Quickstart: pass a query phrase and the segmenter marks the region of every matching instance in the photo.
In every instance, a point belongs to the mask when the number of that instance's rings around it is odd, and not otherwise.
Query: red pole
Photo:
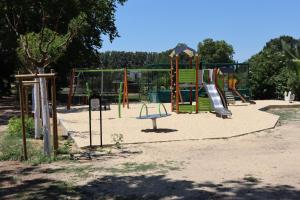
[[[198,75],[199,67],[199,57],[197,54],[195,58],[196,58],[196,90],[195,88],[196,92],[195,90],[196,95],[195,93],[196,103],[196,113],[198,113],[199,107],[199,100],[198,95],[199,91],[198,93],[199,87],[199,79]]]
[[[127,69],[128,68],[124,67],[124,77],[123,92],[123,106],[124,108],[126,103],[127,104],[127,108],[129,108],[128,93],[128,88],[127,73]]]
[[[178,61],[179,63],[179,57],[180,56],[176,55],[176,111],[178,115],[179,111],[179,66],[177,65],[179,65]]]
[[[173,91],[173,59],[171,56],[170,61],[170,76],[171,80],[170,83],[171,81],[170,90],[171,90],[170,93],[171,97],[170,95],[171,105],[171,112],[175,111],[174,110],[174,101],[173,94],[174,96]]]

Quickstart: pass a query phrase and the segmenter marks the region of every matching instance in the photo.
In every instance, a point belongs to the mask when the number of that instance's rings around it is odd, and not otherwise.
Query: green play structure
[[[192,112],[212,111],[212,105],[206,91],[200,83],[210,83],[210,78],[209,69],[220,69],[229,68],[234,72],[235,76],[239,81],[236,89],[246,98],[250,98],[248,77],[249,67],[247,63],[211,63],[199,62],[198,74],[195,68],[190,66],[196,64],[194,59],[190,64],[180,63],[181,68],[178,71],[178,84],[180,85],[179,102],[179,112]],[[171,102],[171,95],[174,95],[176,72],[174,62],[172,66],[163,64],[139,67],[127,67],[127,75],[128,99],[131,101],[145,101],[157,103],[167,103]],[[88,69],[76,68],[73,72],[70,83],[68,95],[71,103],[75,99],[86,97],[92,92],[100,93],[106,101],[113,103],[122,104],[122,100],[124,93],[124,68],[112,69]],[[217,73],[216,86],[225,93],[228,89],[226,74],[222,74],[221,70]],[[196,95],[197,75],[198,75],[198,93]],[[121,117],[121,105],[119,108],[119,117]],[[233,98],[239,99],[239,96],[233,96]],[[80,103],[86,103],[83,99]],[[171,77],[172,68],[174,73]],[[196,110],[196,101],[198,107]]]

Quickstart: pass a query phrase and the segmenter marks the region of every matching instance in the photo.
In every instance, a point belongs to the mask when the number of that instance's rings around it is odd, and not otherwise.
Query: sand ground
[[[130,105],[130,109],[122,109],[122,118],[118,118],[118,109],[117,105],[112,105],[111,110],[102,112],[103,117],[103,144],[113,144],[112,134],[123,134],[123,143],[140,143],[172,141],[189,140],[195,140],[213,138],[228,138],[268,129],[274,128],[279,118],[278,116],[259,110],[262,108],[272,105],[300,105],[300,102],[289,103],[284,101],[269,100],[267,101],[259,101],[254,105],[245,104],[238,102],[237,105],[229,107],[233,114],[231,119],[224,119],[216,117],[214,113],[204,112],[197,114],[177,114],[173,113],[168,117],[157,119],[157,125],[159,129],[155,131],[152,130],[152,121],[149,119],[140,120],[135,118],[139,116],[141,105],[143,104],[139,103]],[[89,146],[89,115],[86,107],[77,107],[70,111],[59,109],[58,117],[61,124],[73,139],[78,147]],[[99,111],[92,111],[92,139],[94,145],[100,145],[99,126]],[[158,113],[158,104],[147,104],[149,109],[149,114],[153,114]],[[170,104],[165,104],[166,108],[170,111]]]

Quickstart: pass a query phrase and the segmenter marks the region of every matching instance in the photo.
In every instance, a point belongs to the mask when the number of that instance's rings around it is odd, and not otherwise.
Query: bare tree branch
[[[55,28],[55,32],[51,40],[47,43],[46,48],[44,52],[45,56],[47,52],[48,52],[51,42],[52,44],[55,39],[57,35],[57,31],[59,20],[61,16],[62,10],[62,8],[61,8],[58,16],[56,22]]]
[[[51,43],[53,43],[57,35],[57,33],[56,31],[53,35],[53,36],[49,42],[48,42],[46,46],[46,50],[44,51],[48,52],[49,48]]]
[[[33,58],[29,50],[28,43],[28,37],[27,35],[23,36],[22,35],[20,36],[22,47],[24,50],[27,56],[27,57],[30,62],[31,63],[37,66],[39,66],[40,63]],[[25,41],[24,39],[25,37]]]
[[[6,20],[8,24],[16,34],[18,37],[20,34],[18,30],[18,26],[20,21],[20,18],[22,13],[22,9],[21,7],[19,14],[15,14],[15,13],[12,9],[11,13],[12,12],[13,23],[12,21],[9,17],[7,13],[5,15]]]
[[[59,19],[60,19],[62,11],[62,8],[61,8],[58,16],[56,21],[55,28],[55,32],[57,32],[58,28]]]
[[[42,44],[44,39],[44,35],[45,23],[45,13],[43,7],[42,8],[42,25],[40,39],[39,45],[39,49],[40,53],[44,56],[44,54],[46,54],[46,52],[44,52],[42,48]]]
[[[67,37],[65,41],[64,39],[64,43],[63,41],[59,46],[58,44],[57,48],[61,48],[63,46],[67,45],[71,42],[75,35],[75,34],[70,33],[68,37]]]
[[[19,35],[19,31],[18,33],[17,27],[14,27],[16,26],[12,23],[7,14],[5,14],[6,19],[9,25],[13,30],[16,34],[18,37]]]

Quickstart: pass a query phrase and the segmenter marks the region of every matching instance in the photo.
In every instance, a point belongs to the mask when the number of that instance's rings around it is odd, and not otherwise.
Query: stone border
[[[266,111],[270,109],[283,108],[300,108],[300,105],[299,104],[296,104],[292,105],[269,105],[259,109],[261,111]]]

